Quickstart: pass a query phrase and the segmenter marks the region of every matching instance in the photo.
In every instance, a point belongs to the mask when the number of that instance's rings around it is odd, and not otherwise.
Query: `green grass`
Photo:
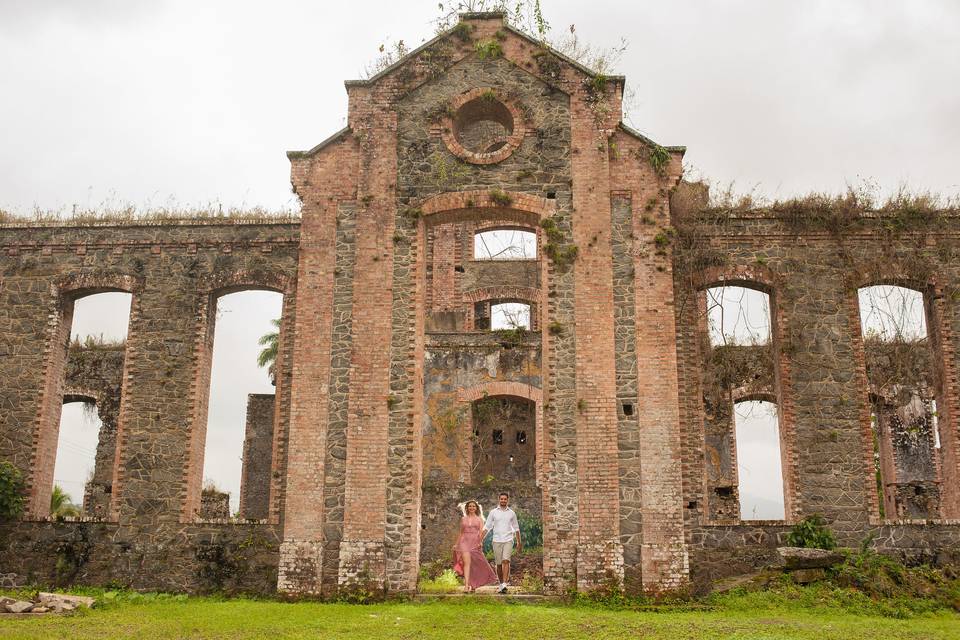
[[[580,605],[522,605],[473,600],[427,603],[393,602],[371,605],[301,603],[156,595],[122,594],[102,602],[96,609],[75,615],[12,619],[0,618],[0,637],[11,640],[21,638],[143,638],[377,638],[487,638],[498,625],[507,625],[505,635],[540,638],[698,638],[854,640],[914,638],[927,640],[960,638],[960,614],[944,609],[908,614],[908,620],[888,616],[858,598],[838,608],[836,594],[814,589],[802,597],[785,593],[737,593],[709,599],[710,610],[694,611],[667,607],[651,610]]]

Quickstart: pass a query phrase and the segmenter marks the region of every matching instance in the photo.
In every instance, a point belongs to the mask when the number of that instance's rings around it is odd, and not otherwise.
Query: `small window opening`
[[[632,416],[634,411],[633,403],[623,403],[622,408],[623,408],[623,412],[625,416]]]
[[[530,305],[525,303],[509,302],[507,303],[500,303],[491,305],[490,326],[490,330],[496,330],[531,329]]]
[[[927,335],[923,294],[919,291],[902,287],[882,285],[861,288],[858,292],[862,333],[865,341],[892,342],[915,342],[925,339]]]
[[[454,271],[458,273],[464,273],[465,271],[464,267],[461,265],[457,265],[454,267]]]
[[[939,422],[938,418],[937,405],[935,400],[930,400],[930,414],[932,427],[934,438],[934,447],[937,449],[941,449],[941,443],[939,429]]]
[[[548,191],[546,195],[547,199],[556,199],[556,192],[552,191]]]
[[[770,339],[770,307],[768,294],[754,289],[735,286],[722,286],[706,289],[707,307],[707,319],[711,346],[732,345],[745,345],[754,346],[768,344]]]
[[[493,444],[498,445],[503,445],[503,431],[499,429],[494,429],[492,433],[493,440]]]
[[[732,498],[734,494],[733,487],[725,486],[719,486],[715,488],[715,492],[718,497],[725,498]]]
[[[518,430],[516,434],[516,444],[525,444],[527,440],[526,432],[522,430]]]
[[[477,233],[474,237],[474,260],[533,260],[537,258],[537,236],[535,232],[521,229],[498,229]]]

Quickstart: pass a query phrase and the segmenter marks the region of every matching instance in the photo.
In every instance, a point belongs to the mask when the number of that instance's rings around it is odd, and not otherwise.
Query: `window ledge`
[[[268,519],[255,519],[233,518],[210,518],[204,519],[200,518],[196,518],[188,522],[188,524],[205,525],[215,524],[218,525],[266,525],[277,524]]]

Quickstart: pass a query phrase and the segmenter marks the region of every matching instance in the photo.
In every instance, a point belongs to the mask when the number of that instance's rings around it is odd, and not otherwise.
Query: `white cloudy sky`
[[[399,37],[414,46],[431,36],[436,0],[396,2],[356,0],[352,3],[152,0],[0,0],[0,208],[15,212],[122,204],[294,207],[284,150],[309,148],[343,126],[347,109],[342,80],[359,77],[381,43]],[[902,183],[955,196],[960,193],[960,37],[960,4],[954,0],[737,0],[594,2],[543,0],[545,15],[558,33],[574,23],[583,41],[612,46],[624,36],[630,44],[617,69],[638,92],[629,122],[661,144],[687,144],[689,174],[777,197],[815,190],[837,191],[865,180],[890,191]],[[231,373],[227,387],[255,391],[263,372]],[[250,318],[263,305],[239,304],[235,317]],[[114,308],[95,312],[101,319],[122,314]],[[226,464],[214,476],[233,473]]]

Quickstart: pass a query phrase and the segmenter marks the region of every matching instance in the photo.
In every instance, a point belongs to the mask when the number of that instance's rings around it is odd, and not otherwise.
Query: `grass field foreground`
[[[525,637],[598,640],[606,638],[668,638],[817,639],[960,639],[960,615],[947,609],[875,602],[856,592],[838,593],[835,588],[796,588],[792,591],[728,594],[706,600],[706,609],[681,606],[642,609],[581,604],[524,605],[468,599],[427,603],[391,602],[369,605],[212,598],[114,592],[100,593],[96,609],[72,615],[0,618],[0,637],[7,639],[69,638],[76,640],[91,638],[138,638],[142,639],[219,638],[241,639],[252,638],[486,638],[500,625]]]

